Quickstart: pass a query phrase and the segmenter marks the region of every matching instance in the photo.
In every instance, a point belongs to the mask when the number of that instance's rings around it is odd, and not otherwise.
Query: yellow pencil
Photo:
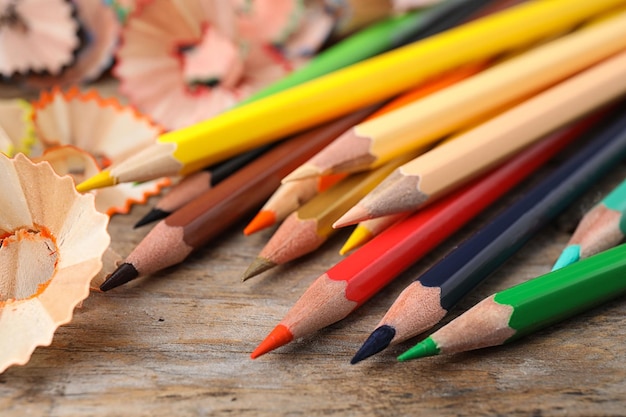
[[[445,143],[398,168],[370,193],[336,222],[332,227],[341,227],[369,219],[417,209],[459,186],[529,145],[543,136],[563,125],[626,94],[626,49],[618,54],[556,85]]]
[[[483,60],[504,51],[521,47],[549,36],[557,35],[589,18],[626,4],[625,0],[552,0],[529,2],[474,21],[415,43],[402,47],[268,97],[226,112],[213,118],[186,128],[166,133],[158,138],[156,144],[80,184],[78,188],[81,192],[122,182],[142,181],[169,175],[185,175],[257,146],[277,140],[288,135],[390,97],[444,71],[472,61]]]
[[[626,12],[622,11],[610,18],[530,50],[485,70],[456,84],[375,119],[364,121],[347,131],[304,164],[286,177],[284,181],[337,173],[355,172],[376,167],[416,147],[463,129],[492,112],[544,89],[609,56],[626,47]]]

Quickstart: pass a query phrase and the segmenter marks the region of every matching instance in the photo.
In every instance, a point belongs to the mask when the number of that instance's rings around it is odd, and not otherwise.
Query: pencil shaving
[[[76,59],[58,74],[54,75],[29,75],[25,80],[27,85],[40,89],[56,86],[69,86],[75,84],[90,82],[96,79],[112,64],[114,51],[117,46],[121,25],[117,18],[116,12],[114,8],[105,4],[102,0],[81,0],[75,2],[77,18],[86,41],[82,42],[76,53]]]
[[[306,14],[299,10],[299,2],[294,0],[275,2],[210,1],[188,0],[175,2],[156,0],[149,3],[139,4],[129,16],[121,33],[122,42],[116,54],[117,60],[113,71],[120,81],[120,89],[133,104],[169,129],[178,129],[217,115],[264,86],[281,78],[302,61],[288,55],[288,39],[298,36],[296,49],[316,50],[325,39],[318,35],[318,41],[303,47],[312,37],[300,37],[303,33],[296,29]],[[265,19],[272,14],[272,20]]]
[[[0,152],[12,156],[19,152],[28,153],[36,141],[33,125],[31,120],[32,114],[32,107],[27,101],[19,99],[7,99],[5,100],[0,100]]]
[[[47,163],[35,164],[22,154],[18,154],[14,159],[0,154],[0,174],[4,192],[0,194],[0,289],[0,373],[12,365],[26,364],[36,347],[49,345],[58,326],[71,321],[73,309],[88,296],[90,281],[102,268],[102,257],[111,240],[107,232],[108,217],[94,210],[93,195],[81,195],[75,190],[71,178],[58,176]]]
[[[0,40],[0,75],[8,77],[18,74],[25,74],[32,72],[58,74],[63,67],[71,63],[73,59],[73,53],[79,45],[78,31],[79,25],[73,17],[73,6],[69,1],[61,0],[0,0],[0,29],[2,33]]]
[[[35,126],[46,151],[36,159],[49,161],[59,175],[71,175],[77,184],[96,174],[113,163],[121,162],[139,150],[152,144],[163,129],[132,108],[123,106],[115,100],[102,98],[94,91],[82,94],[78,89],[74,88],[65,92],[55,89],[50,92],[44,92],[39,100],[34,104],[35,112],[34,116]],[[172,184],[168,178],[138,183],[128,183],[96,191],[96,210],[111,215],[128,213],[133,204],[144,204],[150,196],[159,194],[163,188]]]

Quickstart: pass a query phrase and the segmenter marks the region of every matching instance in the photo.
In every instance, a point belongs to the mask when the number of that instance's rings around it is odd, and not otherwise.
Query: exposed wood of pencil
[[[269,149],[271,145],[266,145],[234,157],[213,167],[208,167],[200,171],[194,173],[184,178],[164,195],[150,212],[136,223],[135,227],[139,227],[166,217],[173,212],[217,184],[222,181],[234,172],[262,154]]]
[[[402,292],[356,355],[352,361],[356,362],[381,351],[389,345],[404,341],[425,331],[437,324],[457,302],[518,250],[536,233],[563,210],[615,164],[620,159],[609,152],[624,155],[626,144],[621,143],[612,136],[600,135],[591,143],[572,156],[541,182],[523,195],[425,272]],[[605,123],[594,115],[592,119],[583,121],[582,127],[575,126],[574,133],[581,133],[583,128],[594,134],[595,124]]]
[[[583,217],[562,253],[552,269],[558,269],[569,264],[601,252],[618,244],[623,240],[626,234],[625,228],[626,224],[624,220],[626,213],[626,180],[613,190],[587,213]]]
[[[296,136],[278,145],[219,184],[185,205],[157,224],[131,253],[120,267],[102,284],[101,289],[108,290],[125,283],[142,275],[148,275],[183,261],[192,251],[208,242],[258,206],[279,186],[281,178],[321,148],[347,127],[371,113],[375,108],[369,107]]]
[[[343,255],[361,246],[369,241],[382,232],[396,223],[410,215],[412,213],[399,213],[392,215],[366,220],[358,224],[352,232],[340,250],[339,253]]]
[[[562,32],[594,16],[623,4],[622,0],[553,0],[548,2],[529,2],[446,31],[418,42],[385,53],[308,82],[221,114],[211,119],[180,130],[165,133],[158,139],[156,144],[133,156],[110,170],[106,170],[78,185],[77,189],[84,191],[121,182],[138,181],[173,175],[186,175],[245,151],[350,112],[393,96],[436,75],[469,62],[487,59],[495,55]]]
[[[441,354],[450,354],[504,344],[575,315],[621,295],[626,291],[626,245],[622,245],[560,269],[546,274],[490,296],[434,333],[429,337],[399,357],[401,361]]]
[[[626,52],[622,52],[546,90],[400,167],[339,220],[335,225],[340,227],[356,223],[363,220],[416,209],[430,202],[531,143],[547,133],[618,97],[626,91]]]
[[[369,149],[369,141],[353,140],[354,136],[350,133],[357,127],[353,127],[332,143],[286,177],[282,182],[287,182],[312,177],[342,173],[356,172],[375,167],[376,160],[371,155]],[[474,74],[484,68],[485,64],[480,63],[465,66],[442,76],[419,85],[408,92],[393,100],[374,116],[368,119],[372,121],[431,94],[444,89]]]
[[[597,23],[568,35],[532,49],[484,71],[378,118],[363,122],[348,131],[306,163],[300,170],[289,175],[288,179],[295,179],[299,177],[365,169],[375,166],[406,151],[467,127],[497,110],[538,92],[626,48],[626,11],[601,23]],[[622,38],[615,43],[616,36]]]
[[[345,178],[348,174],[335,174],[330,176],[313,177],[281,184],[268,200],[257,214],[244,229],[244,234],[249,235],[282,222],[286,217],[321,192]]]
[[[626,113],[623,105],[597,132],[590,132],[594,137],[587,145],[576,153],[544,180],[523,196],[487,225],[474,234],[448,256],[419,278],[422,286],[431,288],[440,287],[441,309],[447,311],[529,240],[532,235],[536,233],[584,192],[591,187],[626,156]],[[422,328],[413,327],[414,334]],[[412,316],[416,322],[419,313]]]
[[[323,244],[335,230],[331,225],[334,221],[364,195],[373,188],[394,169],[405,161],[412,157],[408,154],[372,171],[355,174],[345,179],[329,189],[325,192],[318,195],[289,216],[281,225],[242,276],[244,281],[276,266],[287,263],[313,251]]]
[[[501,196],[529,175],[570,142],[584,126],[580,124],[577,128],[557,133],[524,151],[489,174],[391,227],[331,268],[311,285],[279,324],[253,352],[253,358],[261,355],[340,320],[379,291],[384,286],[409,266],[418,260]]]

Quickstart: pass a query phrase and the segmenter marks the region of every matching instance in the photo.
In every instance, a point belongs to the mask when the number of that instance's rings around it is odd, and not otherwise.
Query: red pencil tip
[[[266,210],[261,210],[251,221],[245,228],[243,232],[246,235],[250,235],[261,230],[271,226],[276,223],[276,217],[274,212]]]
[[[251,358],[254,359],[277,348],[287,344],[293,340],[293,335],[289,329],[285,326],[279,323],[274,329],[256,349],[251,353]]]

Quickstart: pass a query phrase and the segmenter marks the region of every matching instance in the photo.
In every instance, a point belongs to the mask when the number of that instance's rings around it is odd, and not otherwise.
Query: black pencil
[[[246,165],[258,157],[271,148],[274,144],[268,144],[236,156],[214,166],[208,167],[198,172],[191,174],[172,187],[168,193],[157,203],[155,207],[133,226],[137,228],[155,221],[165,218],[176,210],[216,185],[238,170]]]
[[[596,129],[592,128],[585,138],[592,136],[592,140],[572,156],[541,182],[524,194],[486,225],[471,236],[423,274],[402,292],[376,328],[353,358],[351,363],[356,363],[383,350],[392,343],[398,343],[424,332],[439,322],[456,303],[518,250],[535,234],[580,196],[626,156],[626,105],[614,113]]]

